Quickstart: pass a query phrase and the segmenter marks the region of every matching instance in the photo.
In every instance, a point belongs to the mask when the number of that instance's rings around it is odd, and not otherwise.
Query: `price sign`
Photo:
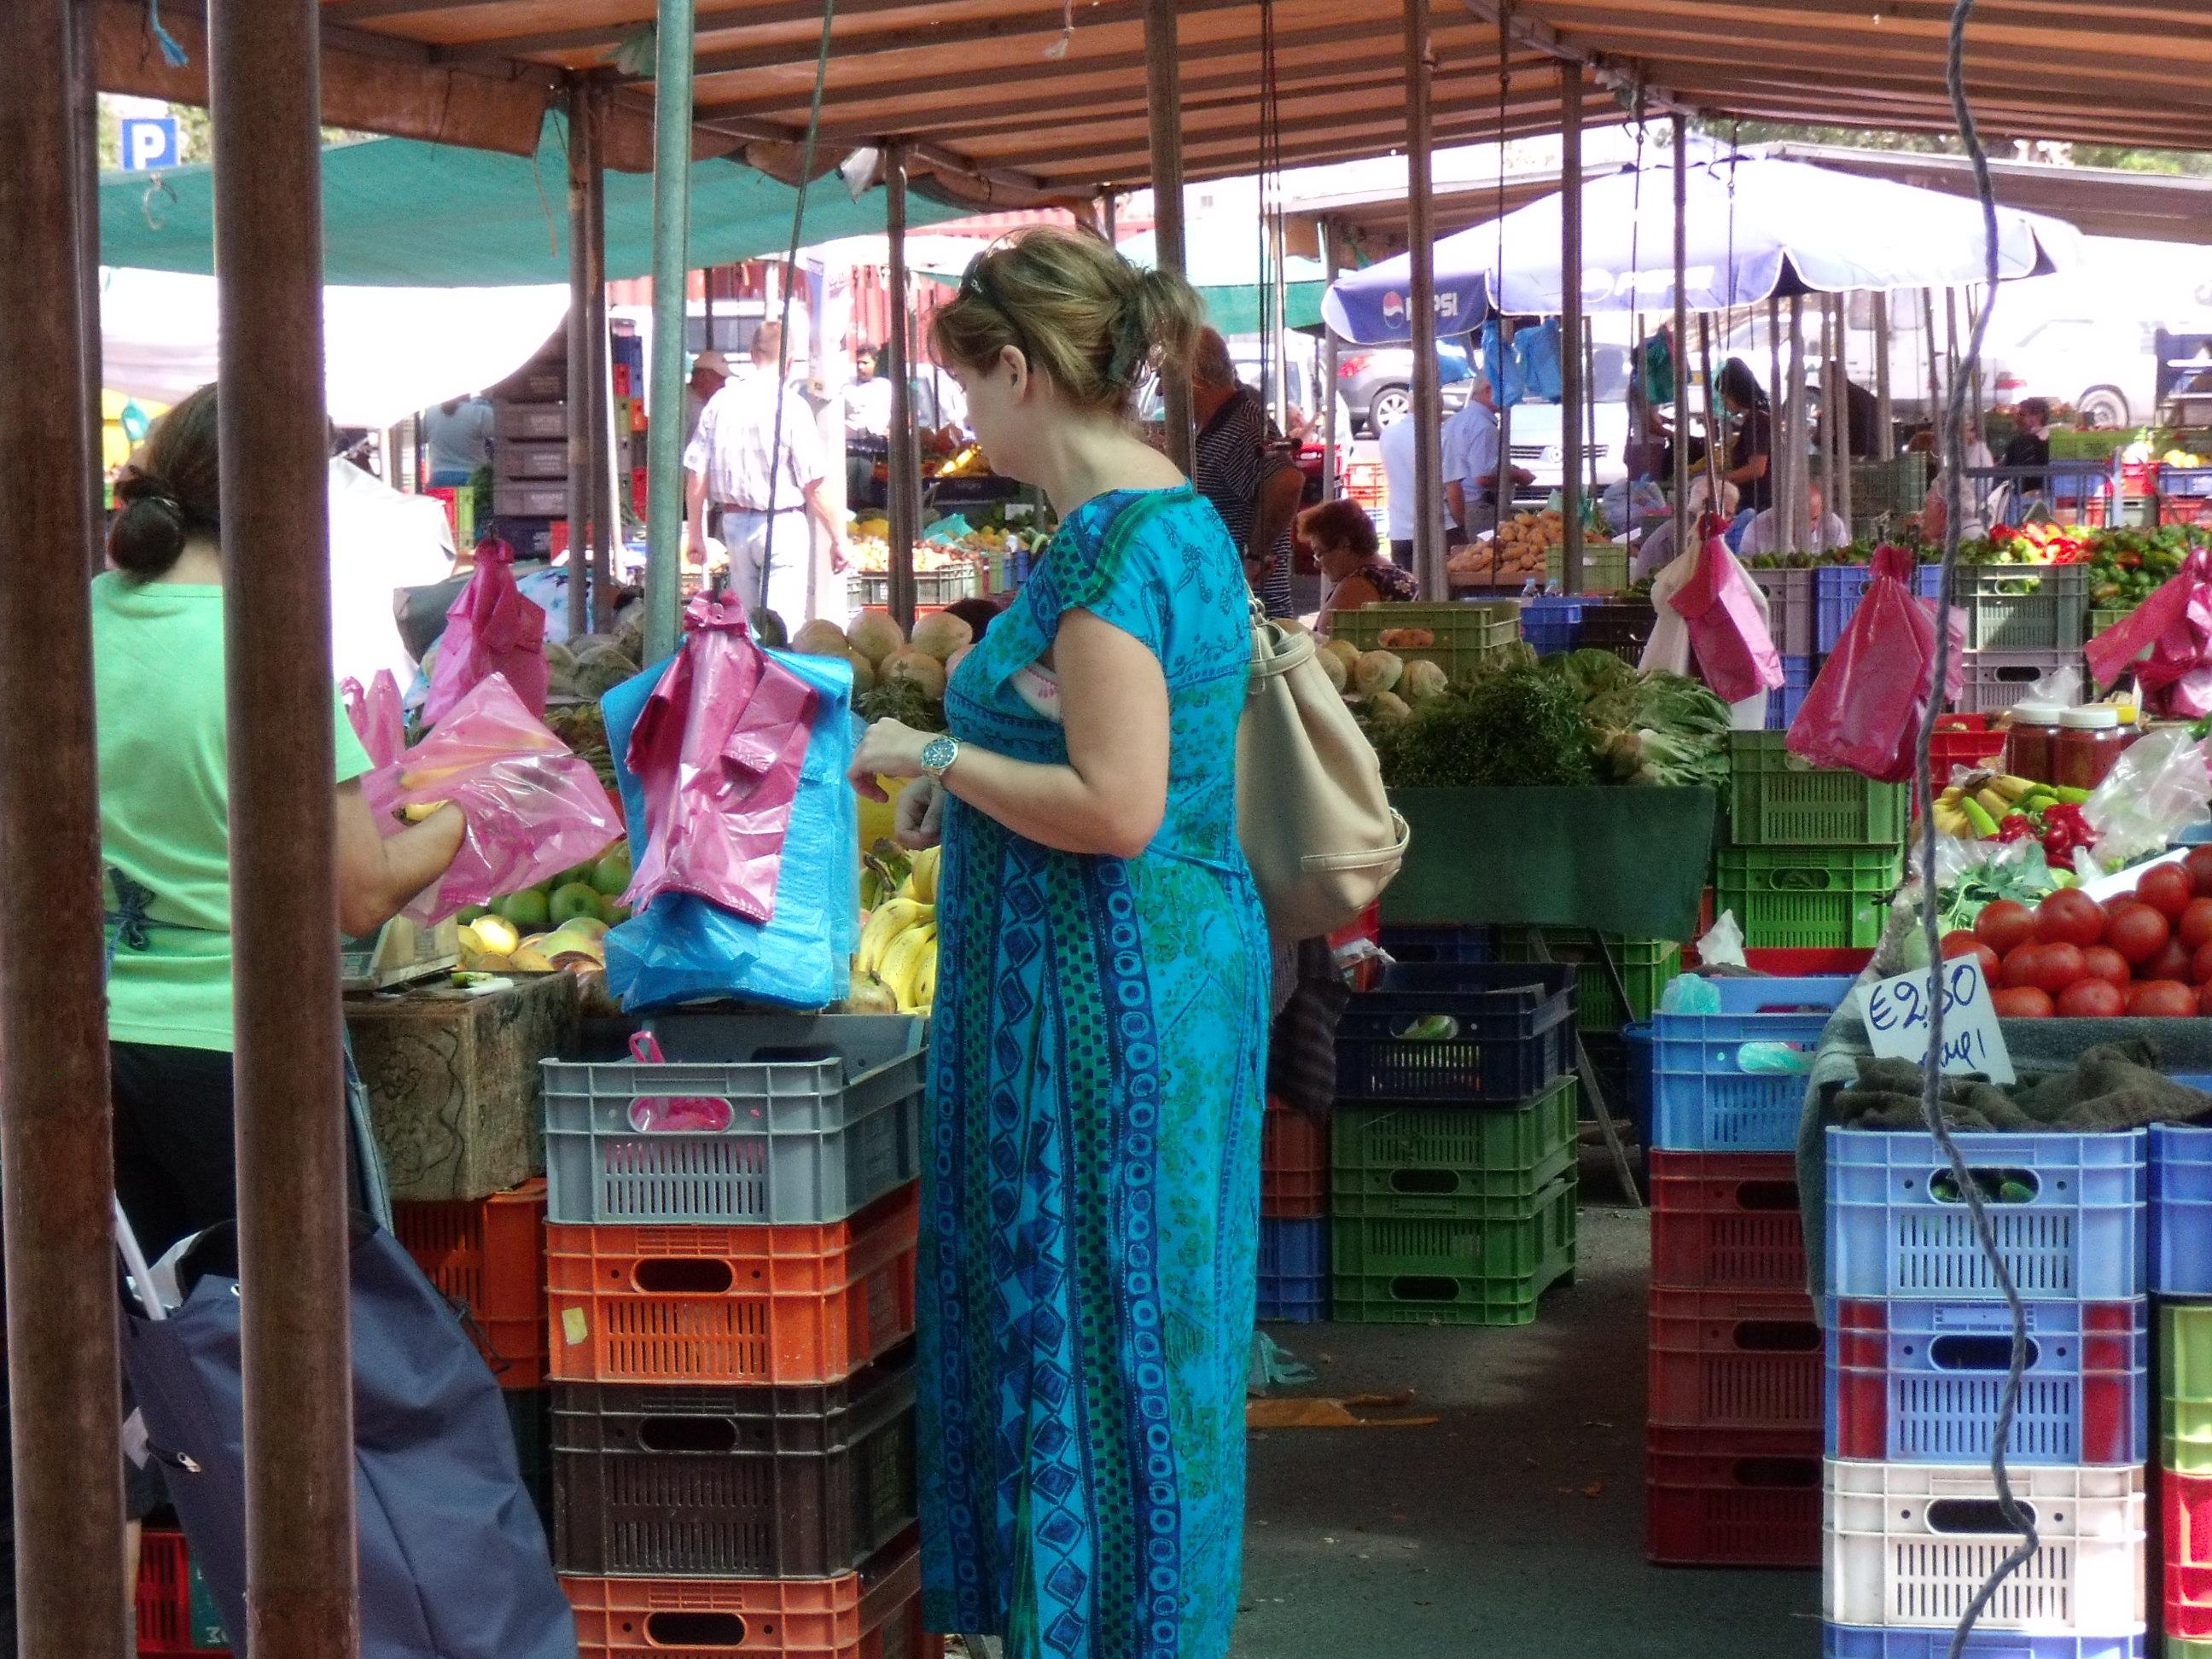
[[[1940,963],[1940,975],[1923,969],[1897,975],[1860,990],[1861,1009],[1875,1055],[1924,1062],[1933,1012],[1938,994],[1942,999],[1943,1042],[1940,1070],[1946,1074],[1980,1074],[2000,1085],[2016,1079],[1978,957],[1969,955]]]

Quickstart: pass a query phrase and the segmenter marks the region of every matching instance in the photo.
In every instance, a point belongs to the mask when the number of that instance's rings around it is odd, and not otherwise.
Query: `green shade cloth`
[[[1195,289],[1206,307],[1208,321],[1225,336],[1261,333],[1268,296],[1267,289],[1256,284],[1197,285]],[[1293,280],[1285,295],[1285,325],[1291,329],[1318,328],[1322,323],[1321,303],[1328,285],[1321,281],[1305,282]],[[957,285],[961,274],[933,271],[919,273],[948,286]]]
[[[1413,830],[1406,865],[1380,901],[1382,921],[1406,924],[1502,924],[1588,927],[1645,939],[1681,942],[1696,937],[1717,818],[1717,793],[1702,788],[1591,787],[1394,790],[1390,798]]]
[[[398,138],[333,146],[323,155],[325,278],[329,284],[440,287],[567,283],[566,122],[549,115],[535,159]],[[100,183],[101,262],[108,265],[206,274],[214,271],[212,171],[198,164],[150,173],[106,173]],[[690,264],[695,268],[786,252],[790,243],[796,190],[735,160],[713,159],[693,164]],[[607,276],[617,280],[648,275],[651,264],[652,175],[609,171],[605,176]],[[872,189],[856,204],[835,172],[807,188],[803,241],[810,245],[884,230],[884,192]],[[909,192],[909,222],[917,228],[969,216],[974,212]]]

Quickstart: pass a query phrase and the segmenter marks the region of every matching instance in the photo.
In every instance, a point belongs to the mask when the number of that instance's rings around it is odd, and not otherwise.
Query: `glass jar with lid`
[[[2025,701],[2011,708],[2004,750],[2003,767],[2008,775],[2043,782],[2057,783],[2056,744],[2059,734],[2060,705]]]
[[[2064,787],[2093,790],[2104,780],[2134,734],[2121,725],[2118,709],[2108,704],[2091,704],[2062,710],[2054,751],[2057,774],[2050,781]]]

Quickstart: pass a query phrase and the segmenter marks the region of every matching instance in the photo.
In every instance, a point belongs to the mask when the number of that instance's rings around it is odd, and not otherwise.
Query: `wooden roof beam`
[[[1600,86],[1613,93],[1641,95],[1649,110],[1694,117],[1701,112],[1664,88],[1649,84],[1641,66],[1603,52],[1571,43],[1557,29],[1540,18],[1525,16],[1512,0],[1461,0],[1471,16],[1495,28],[1502,24],[1510,37],[1553,58],[1585,66]]]

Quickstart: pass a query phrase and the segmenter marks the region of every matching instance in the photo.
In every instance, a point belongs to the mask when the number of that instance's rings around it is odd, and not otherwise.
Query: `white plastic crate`
[[[1824,1617],[1850,1626],[1954,1627],[1981,1585],[2021,1541],[1996,1514],[1995,1486],[1987,1468],[1826,1461],[1823,1468]],[[2145,1510],[2143,1468],[2023,1466],[2008,1471],[2014,1498],[2034,1516],[2040,1547],[2024,1566],[2006,1578],[1978,1623],[1978,1629],[2032,1635],[2133,1632],[2145,1628]]]

